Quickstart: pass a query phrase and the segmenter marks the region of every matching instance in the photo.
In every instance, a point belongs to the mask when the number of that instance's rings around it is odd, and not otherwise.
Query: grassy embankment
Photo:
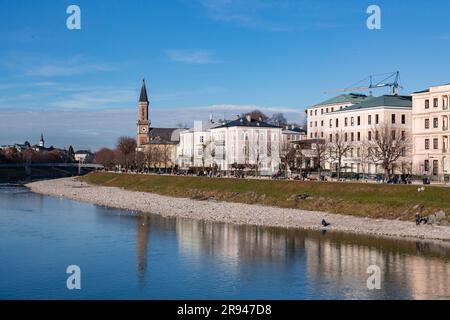
[[[149,192],[164,195],[179,197],[187,197],[202,200],[213,199],[224,201],[275,206],[286,208],[297,208],[316,211],[323,211],[364,217],[409,220],[414,220],[414,214],[419,211],[417,205],[423,206],[422,215],[430,214],[441,209],[450,214],[450,188],[442,187],[427,187],[424,193],[417,193],[417,186],[364,184],[360,183],[332,183],[262,180],[224,179],[193,177],[131,175],[107,173],[92,173],[81,178],[84,181],[96,185],[120,187],[128,190]],[[295,196],[304,194],[309,195],[304,199]]]

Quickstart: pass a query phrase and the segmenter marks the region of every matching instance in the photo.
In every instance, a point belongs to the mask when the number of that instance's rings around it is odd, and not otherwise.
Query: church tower
[[[39,140],[39,145],[40,147],[44,147],[45,146],[45,142],[43,137],[43,133],[41,133],[40,142]]]
[[[150,123],[148,113],[149,104],[146,87],[144,78],[141,89],[139,101],[138,106],[137,131],[138,129],[137,136],[137,146],[140,147],[143,145],[148,144],[149,140],[149,127]]]

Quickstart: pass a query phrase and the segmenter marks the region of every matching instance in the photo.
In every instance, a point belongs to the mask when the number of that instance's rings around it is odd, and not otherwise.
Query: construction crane
[[[371,89],[376,89],[386,87],[391,87],[393,95],[397,96],[399,88],[404,89],[400,84],[400,71],[395,71],[397,72],[375,75],[371,75],[348,88],[335,90],[330,92],[348,92],[363,91],[370,90],[370,95],[372,95]],[[373,80],[374,77],[384,76],[389,75],[380,81],[374,83]],[[370,84],[367,86],[357,86],[357,85],[366,81],[370,79]]]

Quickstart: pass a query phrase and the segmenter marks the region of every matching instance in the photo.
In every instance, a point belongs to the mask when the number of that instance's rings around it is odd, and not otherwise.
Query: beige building
[[[435,180],[443,181],[447,180],[450,173],[449,159],[450,155],[449,148],[449,139],[450,135],[449,126],[450,108],[449,110],[450,88],[450,84],[432,87],[426,90],[418,92],[412,94],[413,98],[412,122],[413,146],[413,169],[416,174],[431,176]]]
[[[350,93],[352,94],[343,94],[333,98],[327,100],[319,104],[313,106],[305,110],[307,117],[307,127],[308,139],[325,139],[325,131],[326,127],[325,116],[330,113],[341,110],[345,108],[362,102],[370,98],[366,95],[356,94]]]
[[[333,145],[337,134],[344,135],[345,139],[352,146],[342,160],[341,172],[346,173],[382,174],[383,170],[380,163],[374,163],[367,154],[367,150],[377,133],[377,128],[385,124],[395,131],[401,131],[401,136],[409,136],[411,132],[411,114],[412,106],[411,97],[386,95],[378,97],[369,97],[362,95],[342,95],[307,109],[308,119],[308,139],[323,139],[329,145]],[[410,171],[411,164],[410,155],[406,154],[397,161],[396,173],[406,173],[408,166]],[[337,171],[337,160],[329,159],[324,167],[333,171]]]

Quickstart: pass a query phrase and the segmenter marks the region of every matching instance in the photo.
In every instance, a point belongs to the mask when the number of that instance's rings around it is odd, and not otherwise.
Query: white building
[[[447,180],[450,173],[450,165],[449,160],[450,156],[449,143],[450,133],[449,128],[450,108],[449,110],[450,90],[450,84],[446,85],[436,86],[420,92],[413,93],[412,128],[413,142],[413,164],[414,172],[419,175],[429,175],[436,180]]]
[[[209,122],[205,123],[201,121],[196,121],[193,128],[186,130],[180,132],[180,142],[176,149],[177,165],[182,169],[188,169],[192,167],[212,167],[213,165],[212,158],[211,129],[219,125],[221,125],[210,120]]]
[[[374,174],[382,174],[383,170],[380,163],[374,163],[364,152],[363,148],[373,141],[379,127],[386,123],[392,130],[400,130],[402,136],[411,136],[411,126],[412,100],[410,96],[399,96],[385,95],[378,97],[369,97],[361,95],[342,95],[315,106],[307,110],[308,118],[309,138],[316,139],[322,139],[331,146],[335,140],[336,134],[345,135],[345,141],[351,144],[351,148],[344,157],[342,163],[342,172]],[[406,170],[406,166],[411,167],[411,156],[406,154],[398,160],[398,164],[401,169],[397,168],[396,173],[402,173]],[[336,172],[337,160],[327,163],[326,168]],[[349,101],[348,96],[352,96],[354,101]],[[358,99],[362,102],[355,103]]]
[[[261,175],[271,175],[278,171],[280,164],[280,149],[282,141],[282,128],[262,121],[259,119],[254,119],[249,116],[246,116],[211,129],[211,135],[212,147],[214,151],[214,157],[213,161],[221,171],[228,171],[238,167],[242,167],[247,168],[252,166],[256,167]]]

